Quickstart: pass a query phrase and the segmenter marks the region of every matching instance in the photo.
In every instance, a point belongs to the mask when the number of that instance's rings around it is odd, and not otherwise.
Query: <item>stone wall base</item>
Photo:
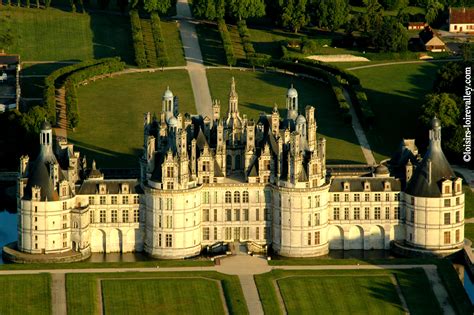
[[[446,257],[451,255],[463,249],[462,247],[450,249],[436,250],[429,250],[412,247],[401,242],[397,241],[391,241],[391,251],[396,254],[401,256],[408,257],[431,258],[436,257],[440,258],[441,257]]]
[[[17,250],[17,243],[13,242],[8,244],[3,247],[2,254],[4,261],[15,263],[20,263],[24,264],[33,263],[67,263],[83,261],[91,256],[90,246],[80,252],[72,251],[67,252],[59,254],[30,254],[21,252]]]

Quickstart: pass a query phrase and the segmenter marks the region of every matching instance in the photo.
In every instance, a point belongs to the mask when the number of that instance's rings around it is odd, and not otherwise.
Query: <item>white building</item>
[[[276,107],[271,114],[261,114],[257,122],[240,115],[235,82],[232,80],[227,117],[220,118],[220,102],[213,103],[213,118],[178,114],[174,97],[169,89],[164,93],[160,119],[152,119],[149,113],[144,116],[144,152],[140,158],[141,174],[139,179],[106,179],[93,163],[90,169],[69,144],[59,143],[53,153],[52,130],[48,123],[44,123],[40,137],[41,152],[33,163],[26,156],[21,159],[18,193],[19,235],[18,250],[24,254],[82,253],[84,259],[91,252],[121,252],[144,251],[153,257],[166,258],[180,258],[198,255],[205,246],[221,241],[249,242],[252,248],[271,244],[274,251],[283,256],[306,257],[323,255],[332,249],[388,249],[393,245],[404,250],[445,255],[461,249],[464,237],[464,195],[461,189],[461,179],[455,176],[441,150],[441,126],[435,117],[430,135],[430,145],[424,159],[419,159],[413,140],[404,140],[392,160],[365,174],[329,176],[326,172],[326,143],[324,138],[318,138],[315,109],[307,106],[303,115],[298,113],[298,94],[295,88],[289,89],[287,96],[287,117],[282,119]]]
[[[467,8],[464,7],[460,8],[449,8],[449,32],[456,33],[470,33],[474,32],[474,8]]]

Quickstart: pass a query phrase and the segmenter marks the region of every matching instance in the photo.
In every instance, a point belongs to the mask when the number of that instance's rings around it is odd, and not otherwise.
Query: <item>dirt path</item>
[[[52,281],[51,286],[52,308],[52,315],[63,315],[67,314],[66,294],[65,281],[65,273],[57,273],[51,275]]]
[[[381,67],[393,65],[408,64],[431,63],[440,63],[444,62],[457,61],[462,60],[458,58],[452,58],[454,59],[438,60],[426,60],[406,61],[391,62],[385,63],[373,64],[369,65],[359,66],[348,68],[345,70],[357,70],[361,69],[377,67]]]

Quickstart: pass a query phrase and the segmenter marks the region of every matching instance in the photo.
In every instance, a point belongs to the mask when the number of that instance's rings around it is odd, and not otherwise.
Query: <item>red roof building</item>
[[[474,32],[474,8],[467,8],[464,7],[460,8],[449,8],[449,31],[457,33],[464,32]]]

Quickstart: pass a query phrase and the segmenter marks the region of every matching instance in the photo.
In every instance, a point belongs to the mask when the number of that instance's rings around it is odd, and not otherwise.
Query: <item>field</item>
[[[128,310],[141,309],[140,313],[144,315],[149,314],[154,314],[158,311],[165,314],[220,314],[224,313],[223,302],[220,296],[219,289],[219,283],[210,279],[195,278],[189,279],[171,279],[112,280],[106,280],[102,281],[102,285],[105,314],[129,314]]]
[[[274,104],[278,105],[281,117],[286,117],[286,92],[292,83],[299,92],[299,101],[300,113],[304,112],[306,105],[315,106],[317,123],[319,135],[327,138],[327,163],[366,163],[361,150],[352,128],[349,124],[344,124],[333,95],[329,87],[317,81],[306,80],[280,74],[270,73],[221,70],[208,70],[207,74],[212,97],[221,100],[221,117],[225,117],[228,107],[228,96],[230,87],[231,77],[235,77],[237,89],[239,96],[239,109],[242,114],[246,114],[249,118],[258,119],[260,112],[271,113]]]
[[[407,304],[411,314],[441,314],[441,310],[423,269],[410,269],[408,270],[365,270],[289,271],[275,270],[269,273],[255,276],[257,286],[265,313],[272,314],[281,314],[281,308],[278,296],[280,294],[288,314],[311,314],[316,308],[320,314],[403,314],[404,312],[400,298],[393,283],[395,279]]]
[[[469,239],[474,245],[474,223],[466,223],[464,227],[465,238]]]
[[[11,314],[51,314],[51,294],[50,287],[51,279],[49,274],[40,274],[36,275],[16,275],[0,276],[0,285],[1,289],[0,294],[0,314],[4,315]]]
[[[422,128],[417,119],[420,114],[425,95],[431,91],[436,72],[440,68],[440,63],[423,63],[421,64],[404,64],[353,70],[353,73],[361,79],[361,84],[365,88],[367,96],[376,116],[374,129],[366,131],[368,139],[377,161],[387,158],[396,150],[402,138],[414,138],[418,136],[428,139],[427,131]]]
[[[169,21],[161,20],[161,26],[166,47],[167,55],[169,59],[169,66],[185,66],[186,64],[184,54],[184,50],[183,48],[177,23],[173,21]]]
[[[133,168],[138,167],[138,156],[142,149],[143,137],[143,113],[149,111],[159,116],[162,108],[161,99],[168,84],[173,92],[179,99],[179,106],[180,112],[186,112],[195,113],[194,99],[188,75],[184,70],[169,71],[150,73],[128,74],[91,83],[78,89],[79,108],[80,118],[79,127],[73,132],[69,130],[68,137],[87,158],[90,163],[91,159],[96,159],[98,167],[124,167]]]
[[[238,277],[225,275],[214,272],[161,272],[155,273],[149,272],[145,273],[127,272],[128,273],[66,274],[67,309],[69,315],[82,314],[92,314],[98,312],[98,294],[97,281],[101,279],[105,280],[104,303],[108,314],[116,314],[114,310],[119,310],[117,304],[109,302],[112,296],[120,295],[115,300],[122,300],[123,306],[120,310],[120,314],[130,314],[138,309],[142,312],[156,311],[156,303],[162,303],[158,292],[166,292],[167,297],[166,303],[168,307],[174,307],[188,300],[189,294],[194,293],[193,305],[181,305],[182,309],[170,309],[168,314],[200,313],[200,308],[204,310],[204,314],[216,312],[221,313],[222,306],[218,301],[216,294],[217,287],[205,282],[217,280],[221,283],[227,307],[231,314],[248,314],[247,309]],[[145,300],[135,300],[142,302],[137,306],[132,300],[134,294],[141,295]],[[150,281],[150,278],[169,278],[165,280]],[[118,279],[116,285],[107,279],[111,278]],[[171,277],[181,279],[176,281],[168,281]],[[147,292],[147,288],[153,290],[154,295]],[[135,281],[139,279],[148,279],[145,281]],[[196,281],[196,278],[200,278],[202,282]],[[197,294],[194,290],[199,290]]]
[[[133,52],[129,18],[121,16],[93,14],[74,14],[51,8],[44,10],[0,7],[0,14],[5,17],[10,25],[14,41],[12,46],[6,48],[7,52],[20,54],[22,61],[46,61],[69,60],[82,60],[115,56],[120,56],[126,62],[133,63]]]

